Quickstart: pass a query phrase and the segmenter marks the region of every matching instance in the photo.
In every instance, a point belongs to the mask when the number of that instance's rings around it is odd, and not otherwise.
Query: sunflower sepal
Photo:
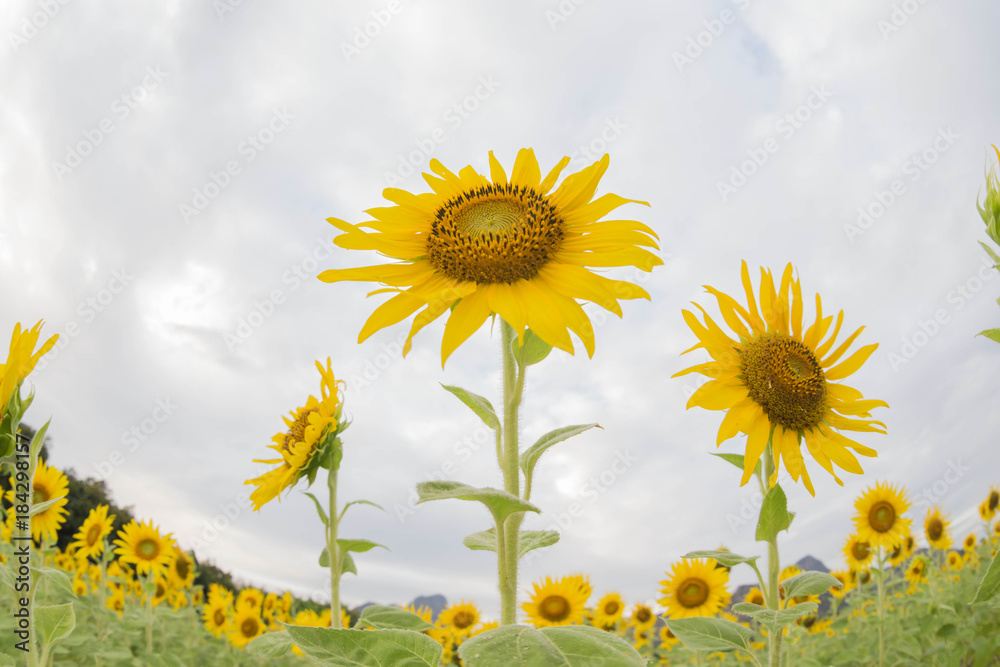
[[[498,433],[501,431],[501,424],[499,419],[491,402],[486,398],[459,387],[441,384],[442,387],[454,395],[464,404],[472,410],[483,422],[487,426]]]
[[[467,667],[505,667],[520,662],[522,656],[538,657],[529,664],[556,664],[568,667],[581,667],[595,664],[595,660],[603,664],[612,664],[623,667],[643,667],[647,662],[625,639],[591,626],[575,625],[548,627],[537,629],[521,625],[511,625],[497,628],[468,639],[459,646],[458,655]]]
[[[514,357],[518,364],[522,369],[540,362],[546,358],[551,352],[553,347],[542,339],[529,328],[525,330],[523,343],[519,343],[516,337],[512,342],[512,349]]]
[[[762,503],[756,533],[756,540],[767,542],[774,540],[779,532],[787,530],[791,524],[795,514],[787,510],[787,498],[780,485],[776,484],[766,494]]]
[[[784,580],[780,583],[784,589],[786,599],[812,595],[819,595],[834,587],[843,587],[842,582],[830,574],[814,571],[800,573]]]
[[[666,619],[666,625],[675,636],[689,649],[703,651],[726,651],[739,650],[749,653],[752,634],[749,628],[726,619],[703,617],[691,617],[693,618]]]
[[[541,531],[519,530],[518,559],[523,558],[529,551],[554,545],[558,542],[560,536],[558,531]],[[492,528],[465,536],[462,544],[471,550],[483,550],[496,552],[497,548],[496,539],[496,528]]]
[[[447,481],[434,481],[417,484],[418,499],[417,504],[435,500],[456,499],[481,502],[491,512],[497,525],[502,525],[505,519],[510,515],[529,511],[541,513],[540,509],[534,505],[505,491],[489,487],[477,488],[459,482]]]
[[[720,564],[729,567],[741,564],[747,564],[754,565],[760,556],[748,557],[743,556],[727,551],[695,551],[686,554],[681,558],[690,559],[700,559],[707,558],[715,560]]]
[[[819,608],[817,603],[809,601],[800,603],[788,608],[779,611],[751,603],[742,602],[733,605],[732,609],[734,613],[753,618],[767,627],[772,631],[776,631],[795,622],[799,618],[803,617],[815,612]]]

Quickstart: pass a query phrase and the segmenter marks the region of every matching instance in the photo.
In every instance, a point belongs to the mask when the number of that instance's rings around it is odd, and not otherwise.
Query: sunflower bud
[[[986,174],[987,188],[986,198],[982,206],[977,199],[977,206],[987,228],[987,233],[994,242],[1000,245],[1000,183],[995,166]],[[1000,150],[994,145],[994,149],[997,153],[998,161],[1000,161]]]

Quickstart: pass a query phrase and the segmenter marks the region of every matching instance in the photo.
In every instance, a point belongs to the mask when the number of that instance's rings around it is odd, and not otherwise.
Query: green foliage
[[[369,627],[376,630],[394,629],[399,630],[408,630],[420,632],[435,626],[425,621],[419,616],[409,611],[396,607],[376,605],[370,605],[363,610],[358,620],[359,625]]]
[[[559,533],[555,531],[539,531],[521,530],[519,540],[519,559],[532,550],[553,545],[559,541]],[[463,545],[472,550],[484,550],[496,552],[497,548],[496,539],[496,528],[491,528],[486,531],[482,531],[466,536],[463,540]]]
[[[287,630],[298,647],[311,659],[323,665],[350,667],[397,667],[438,667],[443,650],[441,645],[426,635],[406,630],[339,630],[286,625]]]
[[[788,512],[786,494],[777,484],[766,493],[762,503],[756,534],[756,541],[770,541],[780,532],[788,529],[794,516],[793,513]]]
[[[537,507],[511,494],[501,490],[490,488],[477,488],[457,482],[443,481],[419,483],[417,489],[419,497],[418,504],[434,500],[449,499],[457,499],[480,502],[486,506],[493,516],[497,525],[502,525],[504,520],[512,514],[526,511],[541,512]]]
[[[610,633],[587,626],[564,626],[544,628],[540,630],[519,625],[513,625],[495,629],[467,640],[458,650],[465,667],[507,667],[514,665],[521,667],[642,667],[647,663],[625,640]]]

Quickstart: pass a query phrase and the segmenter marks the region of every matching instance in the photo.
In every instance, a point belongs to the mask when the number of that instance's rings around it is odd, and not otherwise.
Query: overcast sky
[[[665,263],[650,274],[618,269],[608,275],[641,283],[653,299],[625,302],[621,321],[588,304],[597,329],[595,358],[556,352],[529,372],[521,423],[524,443],[565,424],[598,422],[603,426],[557,447],[540,463],[533,500],[545,513],[527,519],[526,529],[562,528],[562,540],[522,568],[522,591],[540,577],[589,572],[596,595],[619,590],[629,602],[657,600],[664,573],[686,551],[726,546],[747,556],[766,552],[754,539],[755,496],[734,467],[710,456],[722,414],[684,407],[698,376],[669,377],[705,357],[678,355],[696,342],[680,313],[693,299],[717,313],[702,285],[738,290],[740,259],[780,272],[790,260],[799,272],[810,318],[813,293],[845,314],[845,330],[867,326],[857,343],[881,346],[848,383],[892,406],[876,412],[889,431],[861,439],[880,453],[840,487],[808,456],[817,496],[786,483],[795,523],[780,543],[783,563],[811,554],[839,568],[856,497],[879,479],[902,484],[922,503],[913,514],[918,530],[928,501],[940,502],[955,521],[956,542],[978,525],[976,506],[1000,477],[996,433],[1000,432],[1000,346],[974,334],[1000,322],[998,273],[984,268],[984,226],[975,208],[989,144],[1000,142],[1000,7],[995,3],[844,2],[821,6],[783,0],[685,3],[384,1],[267,3],[262,0],[109,4],[88,0],[11,0],[0,5],[0,330],[41,319],[62,341],[32,378],[38,394],[26,421],[35,426],[52,417],[53,464],[106,479],[115,499],[247,583],[321,597],[329,590],[316,560],[324,541],[321,523],[301,489],[255,513],[238,504],[284,414],[319,390],[314,360],[328,357],[347,384],[341,499],[369,498],[388,509],[352,508],[341,535],[373,539],[391,548],[357,556],[359,577],[345,577],[344,602],[404,602],[431,592],[476,601],[490,617],[500,615],[493,554],[465,550],[461,538],[490,525],[481,505],[452,501],[409,507],[414,484],[437,475],[479,486],[501,486],[484,426],[437,383],[459,385],[498,400],[498,339],[484,326],[440,368],[441,321],[424,329],[405,361],[398,354],[405,323],[356,343],[364,319],[385,297],[366,298],[367,284],[319,282],[320,270],[378,263],[378,255],[335,248],[328,216],[360,222],[388,185],[425,192],[419,172],[433,156],[455,171],[469,163],[486,174],[490,149],[509,170],[519,147],[534,147],[544,173],[566,154],[576,170],[608,151],[612,161],[599,190],[650,202],[620,210],[656,229]],[[752,573],[736,569],[733,584],[751,581]]]

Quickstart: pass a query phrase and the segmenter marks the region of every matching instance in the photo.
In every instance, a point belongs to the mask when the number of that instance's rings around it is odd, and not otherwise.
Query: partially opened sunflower
[[[704,316],[704,324],[691,311],[682,311],[685,320],[700,342],[688,350],[705,349],[714,360],[677,372],[674,377],[695,372],[711,378],[691,396],[687,406],[727,411],[718,433],[717,446],[741,432],[747,434],[742,485],[747,483],[767,445],[772,443],[775,477],[781,460],[795,482],[801,477],[810,494],[816,495],[803,458],[800,444],[804,441],[811,456],[843,486],[833,467],[860,474],[864,471],[851,450],[868,457],[876,456],[876,451],[842,435],[838,430],[885,433],[885,424],[871,419],[870,409],[889,406],[882,400],[864,399],[860,391],[837,382],[857,371],[879,345],[865,345],[844,359],[845,354],[864,328],[860,328],[834,348],[843,320],[843,310],[836,317],[823,315],[820,297],[816,296],[816,318],[808,328],[803,329],[803,302],[799,280],[793,278],[793,265],[787,264],[777,290],[771,272],[762,268],[758,306],[747,264],[742,262],[742,279],[747,305],[709,286],[705,289],[717,299],[724,323],[735,333],[735,338],[724,331],[699,304],[694,304]]]
[[[595,192],[609,164],[609,156],[567,177],[552,191],[570,158],[564,157],[543,179],[532,148],[520,149],[509,177],[491,151],[489,179],[469,165],[455,174],[435,159],[430,161],[431,174],[423,174],[433,192],[416,194],[388,187],[382,195],[396,205],[366,210],[375,219],[355,225],[332,217],[329,222],[345,232],[334,243],[346,249],[375,250],[399,262],[364,267],[323,271],[318,277],[325,282],[368,281],[385,286],[371,293],[396,293],[373,312],[359,334],[359,343],[377,331],[416,314],[403,350],[409,352],[414,334],[450,309],[441,346],[442,363],[492,315],[497,314],[513,327],[522,342],[526,326],[551,346],[573,353],[574,347],[568,332],[576,333],[592,357],[595,344],[593,326],[577,299],[590,301],[621,317],[620,299],[650,298],[646,291],[632,283],[605,278],[587,268],[632,266],[647,272],[663,261],[646,248],[658,249],[655,232],[645,224],[631,220],[600,220],[625,203],[643,203],[610,193],[594,199]]]

